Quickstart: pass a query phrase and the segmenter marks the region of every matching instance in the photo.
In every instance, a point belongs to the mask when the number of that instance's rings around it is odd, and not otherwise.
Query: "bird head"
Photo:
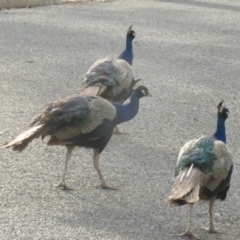
[[[137,95],[139,99],[140,98],[147,96],[152,97],[152,96],[149,91],[148,88],[142,85],[138,86],[134,91]]]
[[[131,25],[128,30],[127,34],[127,38],[128,36],[132,41],[135,37],[135,31],[131,29],[132,27],[132,25]]]
[[[222,104],[224,100],[219,103],[217,109],[218,107],[218,113],[216,114],[220,117],[224,117],[222,118],[226,119],[228,118],[229,111],[226,107],[225,108]]]

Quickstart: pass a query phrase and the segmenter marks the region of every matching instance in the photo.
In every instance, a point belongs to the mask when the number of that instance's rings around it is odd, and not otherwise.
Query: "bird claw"
[[[68,186],[64,183],[61,182],[57,185],[53,185],[57,188],[59,188],[67,190],[73,190],[74,188]]]
[[[181,234],[177,234],[179,235],[177,236],[186,237],[190,239],[193,239],[200,240],[200,238],[192,233],[191,231],[187,231]]]
[[[98,188],[106,189],[111,190],[119,190],[119,188],[117,187],[109,186],[106,184],[104,184],[100,183],[102,184],[95,186]]]

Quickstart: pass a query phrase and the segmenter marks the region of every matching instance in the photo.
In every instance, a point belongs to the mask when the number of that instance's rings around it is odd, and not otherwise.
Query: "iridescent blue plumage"
[[[223,101],[219,103],[218,108],[218,113],[217,126],[216,131],[213,135],[212,137],[217,140],[219,140],[225,143],[226,143],[226,139],[225,124],[225,120],[227,119],[229,110],[225,108],[222,109],[221,110]]]
[[[135,31],[131,30],[131,27],[133,26],[130,26],[127,33],[126,38],[126,47],[124,51],[117,57],[120,59],[122,59],[126,61],[131,65],[132,65],[133,59],[133,53],[132,48],[133,50],[132,43],[132,42],[135,37]]]
[[[133,91],[132,95],[131,93],[130,101],[129,103],[124,105],[117,103],[112,103],[115,107],[117,110],[117,120],[118,124],[128,121],[135,117],[138,111],[139,107],[139,101],[140,97],[144,96],[145,94],[149,96],[150,95],[148,91],[142,86],[137,87],[138,91]]]

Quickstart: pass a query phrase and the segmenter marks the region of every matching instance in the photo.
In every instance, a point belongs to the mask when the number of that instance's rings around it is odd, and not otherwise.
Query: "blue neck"
[[[132,38],[131,40],[128,36],[126,39],[126,50],[131,51],[132,51]]]
[[[116,103],[111,103],[116,107],[117,111],[117,124],[119,124],[130,120],[134,118],[136,115],[138,111],[139,107],[139,99],[135,92],[133,92],[133,93],[131,96],[130,101],[128,104],[124,104],[124,105]]]
[[[125,60],[126,61],[131,65],[132,65],[133,58],[132,45],[132,39],[130,39],[127,35],[126,42],[126,49],[120,54],[118,58],[121,59]]]
[[[221,118],[223,117],[218,117],[217,126],[216,132],[213,135],[214,138],[223,142],[226,143],[226,139],[225,124],[225,119]]]

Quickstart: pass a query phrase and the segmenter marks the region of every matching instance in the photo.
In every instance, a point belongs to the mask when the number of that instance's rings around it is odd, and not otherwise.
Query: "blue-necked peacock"
[[[136,31],[132,30],[132,25],[131,25],[128,30],[127,32],[126,39],[126,47],[124,51],[117,57],[120,59],[122,59],[126,61],[131,65],[132,65],[133,59],[133,53],[132,48],[133,50],[132,43],[132,42],[135,37],[135,32]]]
[[[108,143],[112,135],[113,130],[117,124],[131,120],[137,114],[139,107],[139,99],[145,96],[151,96],[147,88],[143,86],[139,86],[132,94],[129,103],[125,105],[110,102],[99,96],[90,96],[74,95],[49,104],[41,110],[39,114],[33,118],[29,126],[29,129],[19,135],[12,141],[3,145],[1,148],[6,148],[13,147],[13,150],[20,151],[24,150],[33,139],[40,137],[43,139],[47,136],[51,136],[47,144],[48,145],[63,145],[67,147],[67,152],[64,165],[62,180],[57,186],[62,188],[71,189],[65,183],[65,175],[67,171],[67,167],[72,151],[76,146],[81,147],[91,148],[94,150],[93,159],[93,163],[101,182],[100,188],[114,188],[107,185],[101,172],[99,166],[99,156]]]
[[[132,45],[132,41],[135,36],[135,31],[132,30],[130,25],[127,33],[126,40],[126,48],[120,55],[117,59],[111,58],[105,58],[97,60],[89,69],[86,74],[84,79],[81,85],[81,94],[90,95],[94,95],[101,96],[111,101],[122,103],[130,96],[134,88],[137,87],[136,83],[141,79],[135,80],[134,78],[132,68],[131,66],[133,58]]]
[[[230,181],[233,168],[232,158],[226,145],[225,120],[227,119],[229,112],[227,108],[223,107],[221,102],[218,106],[217,128],[215,133],[209,137],[202,137],[198,139],[194,139],[186,143],[181,149],[178,157],[175,174],[176,177],[168,200],[171,205],[180,205],[189,204],[189,208],[188,223],[186,231],[181,236],[195,237],[190,228],[191,222],[193,204],[199,201],[200,199],[205,200],[209,200],[209,213],[210,219],[209,226],[206,230],[211,233],[217,232],[214,226],[213,219],[213,208],[216,199],[225,200],[228,191],[230,186]]]
[[[105,58],[97,60],[88,70],[82,83],[81,84],[81,90],[79,94],[93,96],[91,95],[100,96],[104,98],[118,103],[122,103],[128,98],[129,98],[133,90],[138,86],[138,82],[140,79],[135,80],[133,74],[132,68],[130,64],[132,64],[133,57],[132,48],[132,41],[135,36],[135,32],[131,29],[131,25],[127,33],[126,42],[126,48],[120,55],[118,59],[110,58]],[[116,133],[121,133],[117,126],[114,131]]]

